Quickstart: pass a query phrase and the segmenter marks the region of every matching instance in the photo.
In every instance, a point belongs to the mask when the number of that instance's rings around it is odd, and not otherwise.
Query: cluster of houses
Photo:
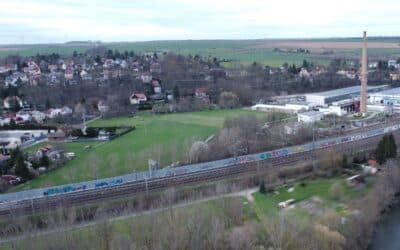
[[[59,116],[66,116],[72,114],[72,109],[66,106],[59,108],[51,108],[44,112],[36,110],[32,110],[27,102],[22,100],[19,96],[7,96],[3,101],[3,112],[0,118],[0,126],[8,125],[13,120],[17,124],[35,123],[42,124],[47,119],[53,119]],[[18,105],[18,108],[14,107]]]
[[[161,69],[160,64],[151,57],[145,57],[137,59],[120,59],[122,58],[110,59],[102,58],[101,61],[97,61],[92,58],[88,59],[85,55],[80,57],[73,57],[65,59],[49,60],[48,61],[42,60],[38,62],[33,59],[27,59],[22,68],[17,65],[4,65],[0,66],[0,74],[5,75],[4,86],[17,86],[21,84],[37,85],[40,82],[47,85],[66,84],[75,84],[87,82],[103,82],[107,80],[121,77],[128,74],[132,74],[139,77],[141,72],[159,73]],[[145,64],[149,64],[151,69],[147,70],[144,69]]]
[[[63,150],[59,150],[54,148],[50,145],[46,145],[39,149],[35,152],[29,154],[24,162],[27,168],[31,175],[35,177],[47,172],[50,168],[54,168],[58,165],[62,165],[62,163],[58,164],[61,161],[70,160],[75,157],[75,153],[71,152],[64,152]],[[21,177],[15,175],[14,171],[9,171],[9,173],[1,175],[0,179],[5,182],[10,186],[14,185],[18,185],[21,181]],[[7,164],[6,160],[10,158],[0,153],[0,164]],[[43,156],[47,156],[49,162],[45,165],[42,165],[40,160]]]
[[[382,64],[386,64],[387,68],[390,72],[390,78],[392,81],[396,81],[400,80],[400,64],[397,60],[391,59],[387,61],[381,61]],[[338,69],[337,74],[349,79],[357,79],[359,78],[361,73],[361,69],[350,69],[348,70],[339,70]],[[377,61],[373,61],[368,63],[368,73],[372,73],[378,70],[379,66],[379,62]]]

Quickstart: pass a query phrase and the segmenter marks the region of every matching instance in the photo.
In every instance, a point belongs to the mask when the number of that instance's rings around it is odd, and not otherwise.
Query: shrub
[[[342,197],[344,192],[343,189],[342,185],[338,182],[335,183],[331,186],[330,193],[331,198],[335,200],[340,200]]]

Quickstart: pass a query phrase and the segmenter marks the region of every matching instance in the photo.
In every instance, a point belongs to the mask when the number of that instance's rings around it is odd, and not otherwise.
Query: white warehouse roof
[[[337,96],[346,95],[354,93],[360,93],[361,91],[361,85],[358,85],[354,86],[343,88],[326,91],[320,92],[309,93],[306,95],[315,95],[327,97],[333,97]],[[375,86],[368,86],[367,90],[369,91],[381,89],[389,86],[387,85],[379,85]]]
[[[312,93],[305,94],[306,101],[313,104],[322,106],[330,103],[339,101],[344,99],[353,98],[356,96],[360,96],[361,89],[361,85],[358,85],[350,87],[337,89],[328,91]],[[382,90],[384,90],[389,85],[379,85],[377,86],[368,86],[367,92],[376,92]]]
[[[382,96],[389,96],[400,95],[400,87],[396,88],[395,88],[384,90],[370,95],[372,95],[379,96],[377,95]]]

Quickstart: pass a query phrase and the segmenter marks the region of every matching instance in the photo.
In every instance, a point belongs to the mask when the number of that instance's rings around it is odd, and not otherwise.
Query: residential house
[[[47,79],[47,85],[52,85],[59,84],[60,82],[60,74],[55,72],[52,72],[48,74]]]
[[[8,73],[8,72],[13,70],[13,68],[9,66],[0,66],[0,74],[3,74]]]
[[[11,120],[11,118],[7,117],[0,117],[0,126],[3,126],[9,124]]]
[[[208,96],[207,91],[208,93],[208,91],[207,87],[199,87],[195,89],[195,97],[200,98],[207,98]]]
[[[91,74],[90,74],[85,70],[81,70],[80,75],[83,81],[84,80],[91,80],[93,79]]]
[[[122,60],[119,65],[120,65],[121,68],[126,69],[128,66],[128,62],[127,64],[126,60]]]
[[[118,68],[119,69],[114,69],[112,72],[112,77],[115,78],[120,78],[122,75],[122,70]]]
[[[398,66],[397,61],[392,59],[390,60],[388,60],[388,65],[389,69],[390,67],[397,68]]]
[[[153,79],[151,82],[151,84],[153,88],[154,93],[157,94],[161,93],[162,91],[160,81],[156,79]]]
[[[23,103],[21,99],[17,96],[9,96],[3,100],[3,105],[4,109],[16,109],[16,106],[22,107],[23,105]]]
[[[53,133],[48,134],[48,140],[52,142],[61,142],[65,141],[66,137],[66,135],[64,131],[60,130],[57,131]]]
[[[173,92],[169,90],[167,90],[165,91],[167,98],[168,101],[172,101],[174,99]]]
[[[104,68],[103,73],[103,79],[106,80],[110,79],[111,78],[113,73],[111,69],[107,68]]]
[[[58,66],[54,64],[49,64],[48,66],[48,70],[51,72],[56,72],[58,70]]]
[[[64,76],[66,80],[72,80],[74,76],[74,72],[73,69],[68,67],[65,71]]]
[[[306,68],[301,68],[300,72],[299,73],[299,77],[308,79],[309,77],[310,79],[311,75]]]
[[[229,77],[233,78],[236,77],[244,77],[248,76],[248,71],[243,69],[230,69],[226,71],[226,76]]]
[[[18,78],[16,78],[12,76],[7,76],[5,80],[5,86],[8,87],[16,87],[18,84]]]
[[[316,65],[312,71],[311,70],[311,75],[316,76],[316,75],[320,75],[326,73],[326,71],[327,71],[325,66],[323,65]]]
[[[30,84],[33,85],[38,85],[36,84],[40,81],[41,73],[40,67],[33,61],[29,61],[28,60],[27,65],[29,65],[22,70],[28,75]]]
[[[337,74],[347,78],[350,79],[356,79],[357,75],[357,72],[353,70],[340,70],[336,72],[338,73]]]
[[[46,117],[46,114],[42,112],[35,110],[33,111],[31,111],[31,115],[34,121],[36,121],[38,123],[43,123]]]
[[[29,121],[33,118],[32,117],[29,112],[23,111],[19,111],[16,115],[16,120],[17,124],[20,123],[24,123]]]
[[[99,110],[102,113],[108,112],[109,108],[109,107],[105,101],[101,100],[97,103],[98,112]]]
[[[113,59],[106,59],[103,65],[103,68],[110,68],[114,66],[114,64],[115,64]]]
[[[72,114],[72,109],[66,106],[65,106],[61,108],[57,108],[53,109],[52,108],[47,111],[47,117],[51,118],[51,119],[56,117],[59,116],[63,116],[67,115]]]
[[[162,73],[161,64],[157,62],[153,62],[155,63],[151,63],[150,67],[150,71],[151,73],[160,74]]]
[[[135,62],[132,62],[132,69],[139,69],[140,65],[141,64],[137,61],[133,61]]]
[[[390,73],[390,78],[392,81],[396,81],[400,80],[400,74],[398,73]]]
[[[134,92],[130,97],[130,103],[133,104],[139,104],[147,101],[147,98],[145,94],[140,92]]]
[[[13,73],[13,77],[14,77],[20,80],[24,83],[28,82],[29,80],[28,76],[24,73],[22,72],[15,72]]]
[[[140,78],[143,83],[150,83],[152,79],[152,76],[149,74],[144,73],[146,74],[141,74]]]
[[[27,64],[28,66],[23,69],[25,73],[26,73],[30,76],[36,75],[40,75],[41,73],[40,67],[33,61],[28,61]]]
[[[374,61],[376,62],[371,62],[368,64],[368,68],[372,69],[376,69],[378,66],[378,62]]]

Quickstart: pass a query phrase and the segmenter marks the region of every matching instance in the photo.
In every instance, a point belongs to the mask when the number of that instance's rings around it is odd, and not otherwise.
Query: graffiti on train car
[[[351,136],[351,140],[353,141],[360,140],[368,137],[367,136],[366,134],[357,134],[359,135],[355,135]]]
[[[272,153],[270,152],[267,152],[259,154],[259,158],[262,160],[266,160],[272,158]]]
[[[108,186],[112,186],[122,184],[123,182],[122,178],[118,178],[120,179],[114,179],[110,181],[102,181],[95,183],[95,188],[99,188]]]
[[[294,147],[293,152],[294,153],[300,153],[305,151],[305,150],[304,146],[296,146],[298,147]]]
[[[315,146],[322,148],[337,144],[350,142],[381,135],[385,133],[389,133],[400,129],[400,124],[398,124],[369,130],[362,133],[356,134],[351,134],[329,140],[317,141],[314,143],[310,143],[293,147],[273,150],[274,151],[265,152],[254,155],[236,157],[216,162],[205,163],[205,164],[191,168],[190,166],[169,169],[166,173],[167,176],[175,176],[182,175],[213,167],[223,167],[227,165],[232,165],[245,162],[270,159],[278,157],[283,157],[294,153],[298,153],[313,150]],[[55,195],[89,189],[93,187],[92,184],[72,184],[61,187],[50,187],[44,191],[40,191],[44,196]],[[117,185],[123,183],[123,179],[116,179],[112,180],[98,180],[93,186],[99,188],[106,186]],[[136,175],[133,177],[125,177],[124,182],[130,181],[139,181],[148,176],[147,172],[141,172],[140,175]],[[11,200],[19,200],[32,197],[32,194],[38,194],[33,192],[28,192],[21,196],[20,194],[14,196]],[[3,199],[3,202],[8,200]]]
[[[350,138],[348,137],[343,137],[345,138],[341,138],[341,142],[344,143],[350,141]]]
[[[249,155],[245,155],[237,157],[237,162],[240,163],[245,163],[250,162],[256,160],[254,159],[253,158],[253,157]]]
[[[282,148],[284,149],[280,149],[272,151],[273,152],[273,156],[276,157],[280,157],[287,156],[289,153],[289,149],[287,148]]]
[[[66,193],[78,191],[82,191],[87,189],[87,186],[83,184],[84,185],[72,186],[68,186],[55,188],[51,188],[43,192],[43,195],[48,196],[54,195],[62,193]]]
[[[400,127],[400,125],[393,125],[395,126],[388,127],[384,129],[384,133],[388,133],[399,129]]]
[[[336,141],[332,140],[334,141],[329,141],[325,142],[320,145],[320,148],[325,148],[330,147],[336,144]]]

